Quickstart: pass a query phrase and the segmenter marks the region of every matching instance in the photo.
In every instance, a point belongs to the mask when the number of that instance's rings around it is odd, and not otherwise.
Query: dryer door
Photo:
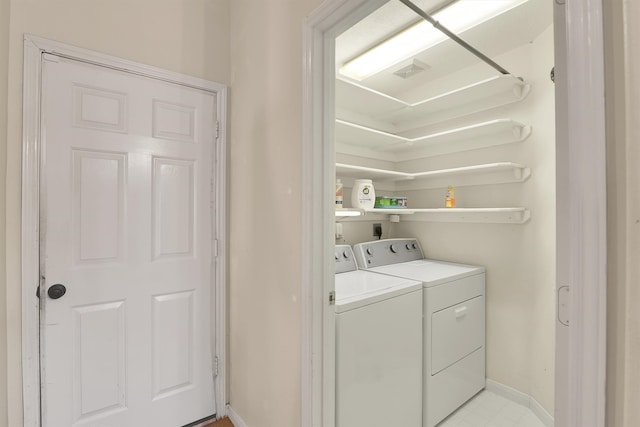
[[[485,332],[484,325],[485,321],[484,308],[484,296],[479,296],[433,313],[431,325],[432,329],[432,343],[431,348],[432,354],[431,375],[435,375],[439,372],[455,363],[484,345]]]

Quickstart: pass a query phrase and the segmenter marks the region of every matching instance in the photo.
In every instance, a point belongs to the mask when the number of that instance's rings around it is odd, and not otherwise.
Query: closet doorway
[[[573,309],[570,314],[571,330],[559,320],[556,325],[556,425],[580,425],[582,420],[603,420],[604,398],[601,385],[604,369],[604,335],[591,332],[604,330],[604,250],[604,163],[603,100],[594,95],[593,80],[602,83],[602,57],[601,44],[585,45],[583,34],[601,35],[600,28],[590,28],[595,18],[601,21],[600,8],[595,4],[579,9],[556,4],[554,8],[555,28],[556,133],[557,137],[556,154],[558,169],[556,191],[569,196],[558,201],[556,216],[558,232],[556,242],[558,268],[556,282],[561,298],[567,298]],[[305,151],[305,233],[304,250],[306,255],[303,281],[309,304],[304,309],[306,323],[303,371],[303,424],[307,418],[317,425],[333,425],[333,314],[328,297],[333,290],[333,272],[331,268],[335,216],[332,207],[336,158],[334,136],[344,124],[332,122],[335,115],[336,68],[333,62],[336,38],[387,2],[334,1],[326,3],[307,21],[305,51],[306,56]],[[580,243],[577,236],[593,236],[593,244],[586,247]],[[580,63],[582,71],[586,60],[589,72],[575,73],[569,72]],[[563,285],[575,285],[577,279],[581,287],[571,286],[571,293],[563,294]],[[569,17],[585,26],[566,26]],[[576,16],[591,16],[591,20],[575,20]],[[569,163],[569,159],[579,155],[582,161]],[[580,221],[575,221],[575,212],[580,212]],[[567,55],[567,46],[571,46],[571,56]],[[570,86],[565,76],[571,76]]]

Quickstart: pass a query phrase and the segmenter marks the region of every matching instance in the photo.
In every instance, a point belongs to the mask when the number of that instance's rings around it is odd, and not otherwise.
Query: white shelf
[[[498,163],[483,164],[454,168],[413,173],[404,172],[359,166],[341,163],[336,163],[336,176],[341,177],[364,178],[380,182],[389,181],[398,181],[397,190],[409,190],[418,189],[441,188],[451,185],[457,186],[478,185],[512,182],[524,182],[531,176],[531,170],[527,167],[513,162],[496,162]]]
[[[510,119],[497,119],[412,138],[378,130],[341,120],[336,120],[335,132],[336,138],[336,144],[340,151],[350,154],[363,154],[367,151],[371,157],[397,161],[409,160],[418,157],[426,157],[522,141],[526,140],[531,135],[531,127]]]
[[[520,207],[505,207],[503,208],[449,208],[427,209],[415,209],[413,215],[404,220],[409,221],[444,222],[494,223],[500,223],[523,224],[529,221],[530,217],[530,210]]]
[[[346,208],[342,208],[340,209],[335,209],[335,215],[336,219],[352,218],[361,217],[365,215],[366,214],[365,210],[361,209]]]
[[[416,102],[409,102],[346,80],[338,78],[336,84],[337,119],[335,123],[336,149],[341,153],[394,162],[399,162],[523,141],[531,135],[531,126],[506,118],[501,118],[430,133],[420,132],[433,124],[487,110],[499,106],[521,101],[529,94],[530,86],[512,75],[492,78]],[[529,178],[532,170],[518,163],[501,162],[495,163],[413,173],[336,163],[337,177],[352,178],[368,178],[391,187],[393,191],[399,191],[457,186],[494,184],[509,182],[523,182]],[[521,207],[467,208],[342,210],[335,215],[338,221],[370,221],[374,220],[417,221],[525,224],[530,218],[530,211]]]
[[[336,218],[339,220],[346,220],[367,221],[378,220],[387,216],[394,215],[401,216],[403,221],[448,222],[489,223],[500,223],[523,224],[530,220],[530,210],[520,207],[505,207],[503,208],[443,208],[421,209],[383,209],[385,208],[360,210],[356,209],[346,209],[336,210]],[[350,216],[342,215],[346,212],[358,212],[360,215]]]
[[[515,76],[509,75],[500,75],[416,102],[408,102],[339,77],[336,82],[336,104],[348,111],[356,111],[361,114],[397,125],[404,122],[408,123],[428,117],[432,118],[431,122],[442,121],[503,105],[518,102],[526,98],[530,90],[530,86]]]
[[[375,181],[385,181],[408,180],[414,179],[413,174],[404,172],[367,167],[340,163],[336,163],[336,176],[341,177],[350,177],[358,179],[371,179]]]

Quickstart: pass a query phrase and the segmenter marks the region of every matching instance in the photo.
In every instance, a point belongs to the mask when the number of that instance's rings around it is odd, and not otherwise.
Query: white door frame
[[[40,211],[39,188],[41,164],[41,145],[40,138],[42,54],[47,53],[201,90],[216,94],[219,129],[212,188],[218,209],[215,216],[214,237],[217,241],[215,273],[212,285],[212,295],[215,312],[215,353],[218,357],[218,374],[214,379],[216,410],[217,415],[225,415],[226,407],[226,251],[226,161],[227,87],[221,84],[157,68],[26,34],[24,38],[22,192],[22,357],[24,427],[39,427],[41,422],[40,415],[40,398],[39,303],[35,293],[40,281]]]
[[[558,210],[558,239],[570,239],[566,246],[568,263],[558,268],[557,282],[570,285],[571,323],[569,330],[568,354],[563,360],[557,360],[558,369],[564,369],[568,384],[563,395],[556,394],[558,427],[604,426],[606,353],[606,179],[605,175],[603,21],[601,0],[566,1],[564,22],[567,51],[566,56],[568,135],[558,156],[571,164],[558,166],[564,175],[558,176],[570,208]],[[327,0],[304,22],[303,57],[302,248],[302,331],[301,426],[332,427],[334,423],[334,323],[328,295],[334,289],[333,240],[334,214],[332,204],[335,183],[333,127],[334,109],[334,58],[335,36],[369,11],[376,9],[387,0]],[[560,225],[570,224],[570,230],[561,230]],[[565,0],[554,0],[559,5],[565,4]]]

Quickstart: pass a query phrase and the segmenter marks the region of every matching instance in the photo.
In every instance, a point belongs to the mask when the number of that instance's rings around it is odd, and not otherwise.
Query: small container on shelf
[[[375,197],[375,192],[371,179],[359,179],[355,180],[352,193],[352,207],[359,209],[370,209],[374,208],[376,196]]]
[[[407,208],[407,197],[383,196],[377,196],[376,198],[374,208],[389,208],[391,209],[396,208]]]
[[[455,190],[453,186],[449,186],[447,190],[447,191],[445,199],[445,207],[448,208],[455,208],[456,204],[455,195]]]
[[[335,206],[336,209],[342,209],[343,207],[343,185],[340,179],[337,179],[336,184]]]
[[[377,196],[375,200],[374,208],[387,208],[391,206],[391,198],[386,196]]]

